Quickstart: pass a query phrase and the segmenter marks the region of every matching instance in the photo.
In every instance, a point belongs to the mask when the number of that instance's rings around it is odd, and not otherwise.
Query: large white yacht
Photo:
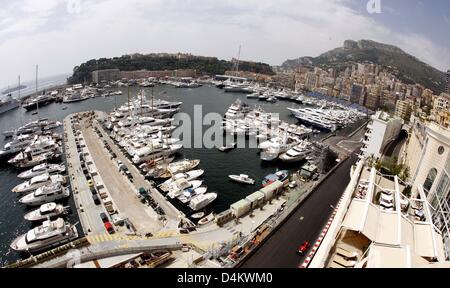
[[[250,111],[250,109],[248,105],[244,103],[242,103],[238,98],[235,103],[230,106],[230,107],[225,114],[224,118],[232,120],[235,119],[243,119]]]
[[[10,246],[14,250],[20,252],[36,252],[52,248],[69,242],[79,237],[76,227],[64,222],[62,218],[52,221],[47,220],[41,225],[16,238]]]
[[[189,206],[193,211],[197,211],[206,207],[217,199],[217,193],[205,193],[207,194],[202,194],[195,197],[190,201]]]
[[[36,121],[30,122],[16,129],[4,131],[3,134],[6,137],[11,137],[15,135],[19,135],[34,134],[38,134],[42,132],[44,130],[49,130],[62,126],[62,123],[58,121],[46,119],[47,118],[43,118]]]
[[[39,188],[43,186],[55,183],[63,183],[66,181],[63,175],[51,175],[48,173],[46,173],[41,175],[34,177],[30,180],[24,182],[16,186],[12,189],[12,192],[17,193],[28,193],[34,191]]]
[[[9,160],[8,163],[13,165],[18,168],[27,168],[35,166],[57,158],[61,157],[62,153],[62,149],[60,148],[55,149],[57,150],[47,152],[37,155],[33,156],[29,154],[22,152],[12,159]]]
[[[288,108],[297,119],[308,125],[311,125],[315,127],[333,132],[337,130],[338,126],[335,120],[330,118],[328,114],[321,109],[303,108],[298,109]]]
[[[200,160],[186,160],[188,159],[177,162],[176,162],[169,164],[168,169],[168,171],[174,175],[180,173],[184,173],[191,170],[195,169],[200,163]]]
[[[60,158],[62,154],[61,148],[57,150],[48,152],[34,156],[28,155],[24,153],[23,152],[19,154],[19,158],[15,158],[12,162],[9,161],[7,162],[11,164],[18,168],[28,168],[33,167],[40,164],[46,163],[49,161],[55,160]]]
[[[183,191],[183,194],[178,197],[178,199],[181,203],[186,204],[190,202],[193,198],[199,195],[204,194],[206,193],[208,188],[206,187],[201,187],[194,189],[190,188]]]
[[[167,196],[172,199],[174,199],[182,195],[184,191],[188,189],[192,189],[194,190],[200,187],[203,183],[201,180],[187,181],[184,179],[180,179],[170,185],[169,188]]]
[[[136,151],[133,158],[133,163],[138,164],[140,164],[147,161],[157,159],[163,157],[169,157],[174,154],[181,150],[184,146],[181,144],[168,145],[162,144],[164,145],[158,144],[160,145],[155,145],[147,146],[143,148]]]
[[[25,154],[33,156],[56,150],[61,148],[59,144],[51,137],[47,136],[42,136],[40,137],[36,137],[33,141],[24,151]]]
[[[309,143],[305,141],[294,147],[285,153],[283,154],[278,158],[284,162],[298,162],[302,161],[307,157],[309,153],[308,152]]]
[[[70,209],[70,207],[64,207],[64,206],[60,204],[56,204],[55,202],[52,202],[41,205],[38,209],[31,211],[24,215],[24,219],[28,221],[40,221],[59,216],[65,214],[67,214]]]
[[[46,203],[60,200],[66,198],[70,196],[70,192],[68,188],[64,188],[60,183],[50,183],[50,184],[43,186],[39,188],[33,193],[27,195],[21,198],[19,202],[28,206],[39,206]]]
[[[47,173],[49,174],[53,174],[57,173],[58,174],[64,173],[66,169],[65,165],[61,164],[60,165],[56,164],[44,164],[46,163],[35,166],[31,169],[21,173],[18,176],[18,178],[23,179],[30,179],[37,176]]]
[[[4,156],[8,156],[12,154],[17,153],[22,151],[31,144],[32,140],[32,138],[28,135],[19,135],[14,139],[6,144],[5,145],[3,150],[0,150],[0,157]]]
[[[194,180],[198,178],[204,174],[204,170],[198,169],[200,170],[187,171],[189,172],[183,173],[179,173],[175,175],[170,179],[167,180],[159,186],[162,190],[167,190],[170,185],[180,179],[185,179],[186,181],[190,181]]]

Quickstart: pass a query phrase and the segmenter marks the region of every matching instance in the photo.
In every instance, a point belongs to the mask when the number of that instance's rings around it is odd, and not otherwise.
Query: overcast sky
[[[119,56],[132,53],[171,52],[184,52],[227,59],[238,56],[238,45],[242,45],[241,59],[260,61],[279,66],[284,60],[305,56],[316,56],[330,49],[342,46],[344,39],[369,39],[396,45],[424,61],[442,70],[450,69],[450,0],[381,0],[381,13],[369,14],[366,8],[368,0],[155,0],[0,0],[0,87],[16,84],[19,73],[24,80],[34,79],[34,65],[39,64],[41,77],[71,72],[74,66],[94,58]]]

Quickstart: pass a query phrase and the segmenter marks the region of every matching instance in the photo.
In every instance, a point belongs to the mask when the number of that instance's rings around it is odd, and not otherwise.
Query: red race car
[[[311,246],[309,242],[305,241],[302,245],[300,245],[297,251],[297,252],[299,255],[303,255],[308,251]]]

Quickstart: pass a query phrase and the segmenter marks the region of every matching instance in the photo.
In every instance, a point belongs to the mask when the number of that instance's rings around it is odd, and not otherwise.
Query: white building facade
[[[368,130],[365,136],[364,142],[364,146],[362,149],[365,157],[381,158],[383,152],[387,145],[398,137],[402,128],[403,122],[401,119],[397,119],[391,118],[386,112],[378,111],[372,118],[372,122],[368,126]]]

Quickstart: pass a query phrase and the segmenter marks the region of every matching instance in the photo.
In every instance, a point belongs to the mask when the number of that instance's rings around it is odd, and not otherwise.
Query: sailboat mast
[[[143,94],[144,92],[142,88],[141,90],[141,96],[140,101],[141,99],[140,104],[140,113],[141,117],[143,114],[143,110],[142,112],[143,106]]]
[[[21,77],[22,76],[18,75],[18,88],[19,86],[18,95],[18,99],[21,107],[22,107],[21,94]],[[21,112],[20,114],[21,110],[19,113],[21,124],[23,127],[23,122]]]
[[[38,65],[36,65],[36,92],[35,97],[39,96],[38,95]],[[37,106],[37,110],[38,120],[39,118],[39,103],[38,101],[36,102]]]
[[[151,108],[153,112],[154,106],[154,87],[152,87],[152,98],[151,107],[153,108]],[[153,117],[154,117],[156,113],[153,113]]]
[[[128,84],[128,94],[127,92],[128,96],[127,94],[128,100],[128,111],[130,111],[130,87]]]
[[[239,47],[238,56],[237,63],[236,72],[236,76],[238,76],[239,70],[240,59],[241,49],[241,44]]]

